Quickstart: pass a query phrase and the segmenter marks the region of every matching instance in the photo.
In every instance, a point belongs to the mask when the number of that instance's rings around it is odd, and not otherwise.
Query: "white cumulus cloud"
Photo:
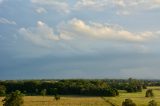
[[[152,38],[153,34],[152,32],[148,31],[136,33],[131,32],[126,30],[122,28],[118,28],[99,23],[87,23],[81,20],[75,18],[71,20],[68,23],[61,25],[62,29],[64,29],[64,30],[69,32],[73,34],[72,35],[82,36],[92,38],[107,40],[120,41],[136,42],[140,42],[144,41],[149,40]]]
[[[21,28],[20,27],[19,32],[22,36],[23,34],[25,38],[26,39],[30,41],[32,41],[32,43],[44,46],[49,47],[49,46],[48,42],[51,41],[58,41],[59,39],[59,37],[54,33],[53,29],[48,26],[48,25],[41,21],[39,21],[38,20],[37,25],[36,27],[26,28]]]
[[[55,43],[59,42],[61,40],[69,40],[73,39],[71,37],[67,35],[67,32],[59,32],[59,34],[55,34],[55,32],[53,28],[49,26],[45,23],[41,21],[37,21],[37,25],[36,27],[22,28],[19,29],[19,33],[24,36],[24,38],[28,40],[29,41],[30,41],[35,44],[38,45],[45,47],[50,47]]]
[[[50,48],[59,48],[60,51],[66,50],[67,51],[72,51],[78,53],[93,52],[97,52],[106,49],[110,49],[111,47],[120,50],[118,49],[122,49],[126,50],[130,48],[127,47],[129,47],[135,50],[141,51],[141,53],[148,52],[149,50],[144,44],[151,41],[156,38],[157,34],[158,36],[158,30],[156,33],[151,31],[133,32],[126,30],[122,27],[116,25],[112,25],[93,22],[86,22],[82,20],[75,18],[72,19],[67,21],[60,24],[55,28],[54,29],[45,23],[41,21],[37,21],[37,26],[33,27],[25,28],[20,28],[19,31],[20,35],[24,35],[22,36],[28,41],[38,46]],[[128,43],[130,45],[125,45]]]

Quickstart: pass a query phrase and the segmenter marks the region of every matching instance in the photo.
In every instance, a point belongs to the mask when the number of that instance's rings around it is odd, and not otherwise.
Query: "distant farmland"
[[[25,96],[24,99],[24,106],[111,106],[107,101],[111,102],[112,103],[116,105],[114,106],[121,106],[122,102],[127,98],[129,98],[133,100],[137,105],[138,106],[147,106],[148,102],[153,99],[158,103],[158,106],[160,105],[160,87],[148,87],[150,90],[150,88],[154,90],[153,91],[155,95],[153,98],[146,98],[145,96],[145,92],[146,90],[141,91],[143,92],[133,93],[129,93],[121,91],[119,91],[119,96],[113,97],[104,97],[104,99],[101,97],[96,97],[78,96],[61,96],[61,99],[57,101],[55,100],[53,96],[44,96],[46,97],[40,96]],[[2,106],[2,102],[0,102],[0,106]],[[1,100],[4,98],[2,97],[0,99]]]

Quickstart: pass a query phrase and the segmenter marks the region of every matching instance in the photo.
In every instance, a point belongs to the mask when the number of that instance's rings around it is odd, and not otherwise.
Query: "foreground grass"
[[[75,96],[61,97],[61,99],[57,101],[53,99],[55,98],[54,97],[48,96],[44,97],[40,96],[25,96],[24,99],[24,106],[111,106],[103,100],[102,101],[101,97],[81,97]],[[0,106],[2,106],[2,103],[0,103]],[[3,99],[1,98],[0,98],[1,101]]]
[[[147,106],[148,102],[153,99],[158,103],[158,106],[160,106],[160,87],[151,87],[151,90],[152,88],[155,95],[153,98],[146,98],[145,95],[146,90],[143,90],[143,92],[135,93],[128,93],[121,91],[120,90],[120,95],[117,97],[103,97],[105,98],[99,97],[90,97],[72,96],[64,96],[59,100],[58,101],[54,100],[54,97],[48,96],[44,97],[44,98],[41,96],[25,96],[24,99],[24,106],[112,106],[109,104],[112,103],[117,105],[115,106],[121,106],[122,102],[127,98],[129,98],[133,100],[137,105],[138,106]],[[2,106],[2,102],[1,102],[3,98],[1,96],[0,99],[0,106]],[[109,101],[110,103],[108,103]]]

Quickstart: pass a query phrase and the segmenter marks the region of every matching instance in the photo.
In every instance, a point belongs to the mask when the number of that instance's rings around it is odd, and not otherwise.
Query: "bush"
[[[54,95],[55,100],[60,100],[60,96],[56,94],[55,97]]]
[[[0,96],[5,96],[6,92],[6,87],[2,85],[0,85]]]
[[[153,91],[152,89],[148,89],[146,92],[145,98],[146,97],[153,97],[154,96]]]
[[[148,106],[157,106],[157,104],[154,100],[150,100],[152,101],[149,101]]]
[[[23,95],[20,91],[16,90],[18,91],[13,92],[9,95],[8,95],[1,101],[3,102],[3,106],[22,106],[23,104]]]
[[[147,89],[147,86],[145,85],[142,86],[143,89]]]
[[[126,100],[122,102],[122,106],[136,106],[136,104],[130,99],[124,99]]]

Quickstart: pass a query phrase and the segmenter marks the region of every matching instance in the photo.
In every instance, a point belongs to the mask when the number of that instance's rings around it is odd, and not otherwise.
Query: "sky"
[[[64,79],[81,78],[90,79],[117,78],[115,79],[124,78],[129,78],[129,77],[141,79],[160,79],[160,29],[160,0],[0,0],[0,80],[23,79]]]

